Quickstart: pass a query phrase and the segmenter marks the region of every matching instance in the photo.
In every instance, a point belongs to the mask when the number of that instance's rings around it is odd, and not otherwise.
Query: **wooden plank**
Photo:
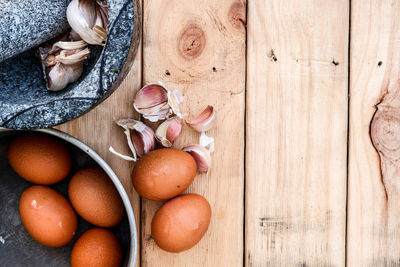
[[[400,91],[398,82],[400,70],[399,66],[400,52],[400,2],[392,0],[375,1],[371,0],[352,0],[351,20],[350,103],[349,154],[348,200],[347,266],[400,266],[400,219],[399,187],[398,160],[399,112],[396,102],[399,98],[395,95]],[[377,103],[380,111],[375,114],[374,123],[371,124],[375,113]]]
[[[135,93],[141,86],[141,44],[139,46],[136,58],[130,71],[118,89],[108,98],[102,103],[88,113],[79,118],[64,124],[57,126],[56,128],[69,134],[77,138],[92,148],[107,162],[119,178],[125,189],[131,201],[135,216],[139,240],[140,236],[140,199],[133,187],[131,180],[131,170],[133,165],[128,162],[117,157],[107,150],[111,144],[116,150],[126,154],[130,154],[126,141],[126,137],[121,128],[114,123],[114,120],[124,118],[137,116],[134,112],[132,103]],[[138,248],[138,263],[139,261],[139,254],[140,248]],[[140,247],[140,239],[138,244]]]
[[[348,94],[347,56],[348,52],[349,0],[316,0],[294,1],[269,0],[265,1],[248,1],[248,12],[246,136],[246,239],[245,260],[246,266],[345,266],[346,170]]]
[[[202,240],[193,248],[178,255],[165,252],[158,248],[151,238],[151,221],[154,213],[161,203],[142,200],[142,266],[243,266],[243,233],[244,133],[245,45],[245,2],[231,0],[211,1],[195,1],[177,0],[173,1],[153,0],[144,0],[143,61],[143,83],[162,81],[167,87],[183,91],[186,101],[182,107],[186,113],[195,115],[209,104],[215,106],[218,118],[216,128],[210,131],[209,135],[215,137],[216,145],[211,172],[207,175],[198,175],[188,191],[198,193],[206,197],[211,204],[213,213],[210,228]],[[186,127],[176,146],[179,147],[190,142],[198,142],[199,135]]]

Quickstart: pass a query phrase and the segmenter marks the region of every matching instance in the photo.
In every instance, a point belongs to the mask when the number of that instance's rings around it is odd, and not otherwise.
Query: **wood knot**
[[[206,44],[206,37],[204,31],[200,27],[195,24],[188,24],[183,30],[180,36],[178,46],[178,51],[182,57],[188,60],[192,60],[200,56],[204,49]]]
[[[246,27],[246,16],[245,12],[246,8],[244,3],[240,2],[237,2],[233,3],[229,11],[228,16],[230,22],[233,27],[237,29],[242,29]]]
[[[393,112],[393,110],[384,111],[378,110],[375,115],[371,123],[371,139],[373,143],[378,152],[393,159],[400,157],[400,118],[397,112]]]

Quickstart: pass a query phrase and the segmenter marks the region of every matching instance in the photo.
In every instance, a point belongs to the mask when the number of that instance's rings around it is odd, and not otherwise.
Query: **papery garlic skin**
[[[209,105],[210,106],[207,106],[205,110],[196,117],[191,119],[187,119],[186,122],[193,129],[198,132],[204,132],[209,130],[214,126],[216,119],[216,113],[214,107]]]
[[[210,137],[205,134],[205,132],[202,132],[199,139],[199,144],[203,147],[207,148],[208,147],[209,152],[212,153],[214,152],[215,140],[213,137]]]
[[[95,45],[103,45],[106,39],[107,35],[107,30],[103,27],[107,27],[108,22],[108,18],[107,9],[99,7],[99,6],[95,0],[74,0],[68,5],[67,12],[67,18],[70,25],[74,32],[78,34],[85,41],[90,44]]]
[[[180,134],[181,133],[182,125],[181,119],[177,117],[172,117],[174,118],[170,118],[161,124],[160,124],[156,131],[156,138],[157,140],[162,146],[167,147],[171,147]]]
[[[197,164],[198,172],[202,173],[206,173],[210,170],[211,166],[211,162],[212,162],[210,153],[209,152],[206,148],[200,145],[196,144],[192,144],[184,147],[182,150],[189,153],[195,160]]]

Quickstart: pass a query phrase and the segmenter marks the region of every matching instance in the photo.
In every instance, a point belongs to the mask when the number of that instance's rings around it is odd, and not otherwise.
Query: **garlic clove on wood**
[[[127,142],[133,156],[131,157],[132,161],[136,161],[138,157],[140,157],[149,152],[155,148],[155,136],[154,131],[143,123],[139,121],[131,119],[122,119],[115,122],[124,129],[124,132],[127,138]],[[114,149],[110,149],[111,152],[121,157],[122,154],[118,153]],[[123,156],[124,159],[128,160],[129,156]]]
[[[197,166],[198,172],[203,173],[207,173],[211,167],[211,161],[212,163],[210,152],[204,147],[200,145],[196,144],[192,144],[184,147],[182,150],[189,153],[195,160],[197,164]]]
[[[172,117],[165,121],[159,125],[156,131],[156,138],[159,143],[165,147],[171,147],[175,141],[179,136],[181,132],[182,127],[182,123],[180,118],[176,117]]]
[[[186,122],[190,127],[199,132],[204,132],[209,130],[214,126],[216,118],[216,113],[214,107],[209,105],[206,108],[203,112],[196,117],[191,119],[186,120]]]

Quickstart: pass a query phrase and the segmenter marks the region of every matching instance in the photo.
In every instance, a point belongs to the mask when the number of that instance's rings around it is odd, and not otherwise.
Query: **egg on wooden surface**
[[[196,162],[190,154],[181,150],[170,148],[165,148],[152,151],[142,157],[135,165],[132,174],[133,185],[138,194],[147,199],[158,201],[166,200],[174,197],[183,192],[193,181],[196,175],[197,167]]]
[[[71,159],[68,151],[64,145],[54,137],[48,135],[33,133],[35,134],[30,134],[22,135],[14,139],[10,144],[7,151],[8,160],[12,168],[19,176],[32,183],[45,185],[54,184],[64,179],[68,174],[71,168]]]
[[[87,221],[95,225],[103,227],[112,227],[118,224],[122,219],[125,213],[125,209],[121,198],[113,183],[105,172],[99,168],[86,168],[79,171],[70,179],[68,190],[69,197],[72,205],[79,215]]]
[[[35,185],[28,188],[21,195],[19,203],[19,211],[21,220],[28,233],[38,242],[46,246],[53,247],[59,247],[65,245],[73,239],[77,228],[77,216],[66,198],[54,190],[48,187]]]
[[[198,243],[207,231],[211,218],[211,208],[207,200],[203,197],[197,194],[184,194],[173,199],[165,203],[155,214],[152,220],[151,227],[151,233],[152,237],[159,247],[169,252],[180,252],[191,248]]]
[[[75,243],[71,253],[71,267],[120,267],[122,260],[122,250],[119,242],[117,238],[109,230],[98,228],[94,228],[84,232],[80,238]]]

